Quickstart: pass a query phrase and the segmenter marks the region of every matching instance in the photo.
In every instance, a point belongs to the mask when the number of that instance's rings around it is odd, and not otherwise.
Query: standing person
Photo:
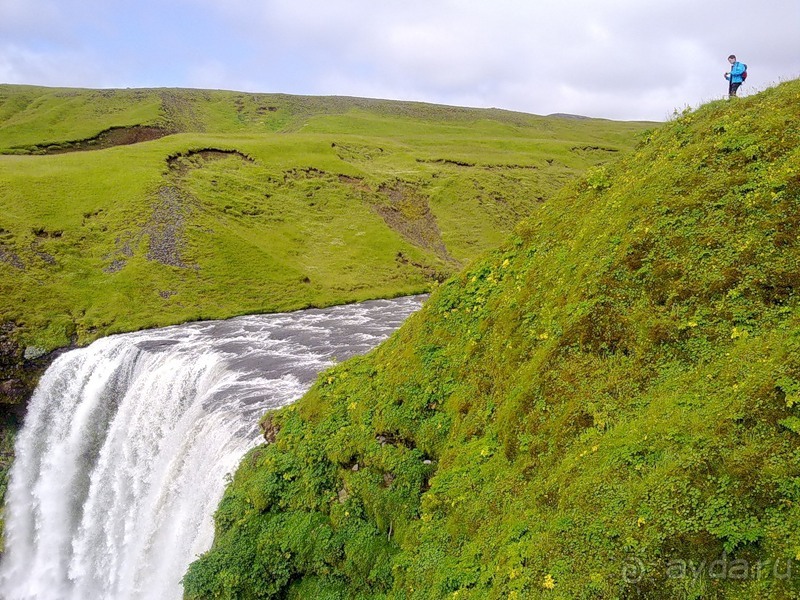
[[[731,70],[725,74],[725,79],[729,81],[729,98],[736,97],[738,88],[740,87],[746,77],[747,64],[738,62],[735,55],[730,55],[727,60],[731,65]]]

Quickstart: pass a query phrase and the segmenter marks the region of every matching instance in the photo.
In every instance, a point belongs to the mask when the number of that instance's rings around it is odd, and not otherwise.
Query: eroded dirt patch
[[[400,180],[384,184],[373,190],[366,181],[361,178],[347,175],[338,175],[338,181],[350,187],[359,194],[384,221],[391,228],[412,244],[432,252],[445,261],[454,265],[460,264],[449,253],[442,239],[440,230],[429,204],[428,197],[414,184]]]
[[[17,148],[17,150],[26,150],[33,154],[45,154],[49,155],[83,151],[96,150],[125,145],[129,145],[159,139],[175,132],[171,130],[154,126],[137,126],[128,127],[112,127],[91,138],[54,144],[35,145],[27,148]]]
[[[402,181],[396,182],[379,187],[378,192],[389,201],[374,204],[373,208],[384,220],[389,227],[396,231],[413,244],[428,249],[447,262],[458,263],[448,252],[433,214],[430,209],[427,197],[413,185]]]
[[[0,242],[0,261],[10,265],[15,268],[19,270],[25,270],[25,265],[16,253],[11,250],[7,248]]]
[[[618,153],[620,150],[613,148],[589,145],[584,146],[575,146],[570,149],[573,153],[583,157],[600,156],[609,156],[607,155]]]
[[[12,249],[14,238],[12,233],[0,227],[0,261],[10,265],[15,268],[21,270],[25,270],[25,265],[18,255]]]
[[[202,168],[205,163],[233,156],[247,162],[255,162],[252,158],[236,150],[209,148],[203,148],[171,156],[166,159],[169,170],[167,177],[168,182],[160,188],[149,219],[142,232],[149,240],[147,259],[170,266],[197,269],[197,265],[186,264],[183,254],[185,246],[185,228],[193,210],[199,203],[196,198],[184,189],[182,185],[183,178],[193,169]]]
[[[383,219],[387,226],[399,234],[410,243],[431,252],[447,263],[457,267],[460,263],[450,255],[444,243],[435,217],[430,208],[428,197],[417,185],[400,179],[378,186],[376,190],[364,179],[357,176],[342,174],[334,174],[312,167],[289,169],[283,173],[283,183],[302,180],[324,180],[331,183],[337,182],[348,187],[377,214]],[[356,152],[355,147],[347,147],[334,142],[333,147],[340,151],[346,148],[352,152]],[[431,271],[428,275],[432,278],[437,278],[440,273]],[[410,262],[403,257],[397,261],[407,265]],[[357,147],[367,153],[375,150]],[[424,271],[423,266],[410,263]]]
[[[104,257],[109,262],[103,270],[107,273],[115,273],[121,271],[126,265],[128,260],[134,256],[134,251],[146,237],[147,241],[147,251],[146,258],[151,261],[156,261],[168,266],[183,268],[192,267],[184,260],[183,252],[185,245],[184,233],[187,220],[191,213],[191,203],[176,185],[163,185],[158,189],[151,212],[146,221],[138,230],[116,237],[116,251]]]
[[[231,150],[211,148],[204,148],[168,156],[167,163],[171,176],[180,179],[193,169],[201,168],[205,162],[210,162],[216,160],[220,160],[232,156],[238,157],[246,162],[252,163],[256,162],[251,157],[237,150]]]
[[[143,234],[148,236],[149,242],[147,260],[156,261],[169,266],[184,268],[188,266],[182,258],[182,250],[185,244],[184,237],[184,232],[186,220],[189,214],[189,206],[178,187],[170,185],[160,187],[158,191],[158,196],[149,219],[143,230]]]
[[[439,158],[433,159],[417,158],[416,162],[424,164],[436,164],[453,166],[460,167],[476,167],[476,163],[451,159]]]
[[[507,170],[511,171],[516,170],[535,170],[539,168],[534,165],[528,165],[512,163],[491,163],[481,164],[473,162],[463,161],[454,159],[438,158],[417,158],[416,162],[422,164],[431,164],[466,168],[479,169],[487,171]]]
[[[236,150],[209,148],[203,148],[169,156],[166,160],[168,170],[165,176],[165,182],[157,191],[148,218],[138,231],[119,236],[116,240],[116,251],[104,258],[109,261],[104,271],[108,273],[114,273],[123,269],[145,236],[148,241],[146,259],[174,267],[198,269],[197,265],[189,264],[184,255],[185,245],[185,229],[193,211],[199,204],[198,200],[183,188],[184,179],[191,170],[203,167],[206,162],[236,156],[247,162],[254,162],[252,158]],[[96,214],[85,214],[84,221],[91,219]],[[170,292],[165,298],[175,294]]]
[[[340,174],[338,177],[339,182],[343,184],[347,185],[361,192],[371,192],[371,188],[369,186],[362,178]]]

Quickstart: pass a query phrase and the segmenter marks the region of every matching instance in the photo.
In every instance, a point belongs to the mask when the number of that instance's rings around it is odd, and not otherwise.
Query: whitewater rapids
[[[45,373],[29,405],[23,428],[18,436],[6,507],[6,550],[0,569],[0,595],[7,600],[181,600],[181,579],[191,561],[210,547],[213,539],[213,514],[229,477],[244,454],[259,442],[258,419],[265,411],[294,401],[308,389],[318,373],[338,360],[366,352],[390,334],[423,302],[420,296],[324,309],[196,323],[107,337],[58,357]]]

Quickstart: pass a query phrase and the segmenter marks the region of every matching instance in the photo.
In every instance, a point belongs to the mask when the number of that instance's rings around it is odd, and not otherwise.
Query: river
[[[181,600],[181,579],[191,561],[209,548],[213,540],[213,515],[228,479],[243,455],[259,442],[258,419],[266,410],[292,403],[308,389],[319,372],[339,360],[367,352],[397,329],[425,300],[418,296],[335,307],[196,323],[111,336],[59,356],[47,370],[31,400],[22,430],[18,435],[6,506],[6,550],[0,569],[0,591],[4,600]]]

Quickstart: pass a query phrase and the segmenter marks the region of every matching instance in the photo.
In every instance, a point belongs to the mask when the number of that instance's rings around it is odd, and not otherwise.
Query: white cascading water
[[[32,399],[16,445],[16,458],[7,495],[6,550],[0,569],[0,591],[4,600],[181,600],[181,579],[192,559],[209,548],[213,539],[213,516],[229,475],[245,453],[259,442],[258,419],[265,410],[287,404],[304,394],[318,372],[340,359],[367,351],[397,328],[423,302],[420,296],[325,309],[198,323],[108,337],[59,357],[45,373]]]

